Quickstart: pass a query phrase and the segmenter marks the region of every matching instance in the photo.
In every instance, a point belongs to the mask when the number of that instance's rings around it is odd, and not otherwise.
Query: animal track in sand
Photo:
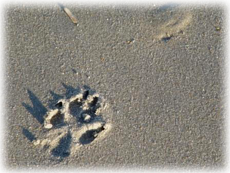
[[[69,98],[61,99],[55,104],[55,108],[51,109],[47,112],[42,125],[46,133],[39,139],[35,138],[35,137],[31,140],[34,145],[49,152],[52,156],[59,157],[66,157],[75,153],[79,148],[84,146],[95,142],[104,138],[106,133],[111,129],[111,125],[109,121],[111,114],[111,110],[108,103],[98,94],[94,93],[90,90],[81,89],[81,92],[78,93]]]
[[[154,24],[155,30],[154,37],[161,40],[166,42],[169,41],[172,37],[177,36],[184,33],[184,31],[189,24],[191,24],[192,20],[192,14],[189,9],[184,8],[182,7],[170,5],[164,5],[166,6],[162,6],[157,9],[153,11],[149,17],[149,23],[150,23]]]

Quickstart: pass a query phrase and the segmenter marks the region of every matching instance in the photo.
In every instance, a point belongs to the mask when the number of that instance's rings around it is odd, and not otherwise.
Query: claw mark
[[[83,99],[86,100],[89,94],[89,91],[87,89],[83,94]]]
[[[60,101],[54,106],[60,109],[60,107],[61,109],[63,105],[62,101]]]
[[[98,101],[98,97],[94,96],[96,97],[93,97],[93,99],[91,103],[90,104],[91,106],[95,106],[96,105]]]

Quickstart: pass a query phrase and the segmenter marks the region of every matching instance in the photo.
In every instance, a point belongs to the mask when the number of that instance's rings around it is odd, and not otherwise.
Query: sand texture
[[[6,71],[5,81],[7,89],[5,135],[6,164],[12,168],[35,167],[82,167],[86,168],[99,167],[170,168],[177,167],[181,168],[190,167],[200,168],[209,167],[223,167],[225,162],[224,155],[224,83],[224,44],[223,40],[225,35],[224,17],[224,8],[216,6],[185,6],[168,4],[164,5],[132,6],[82,6],[75,4],[55,4],[48,6],[19,5],[10,5],[5,8],[5,28],[6,52],[5,63]]]

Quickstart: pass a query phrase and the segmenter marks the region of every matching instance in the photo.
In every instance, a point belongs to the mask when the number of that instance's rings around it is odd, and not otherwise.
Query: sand
[[[137,6],[102,6],[94,7],[69,4],[64,4],[76,19],[77,24],[73,22],[58,4],[47,6],[10,5],[5,8],[6,52],[6,78],[7,98],[6,133],[5,137],[6,165],[11,168],[44,168],[48,167],[77,168],[112,168],[176,168],[222,168],[225,164],[224,106],[223,102],[224,90],[224,44],[223,39],[225,35],[224,14],[224,7],[201,6],[161,5]],[[79,92],[79,88],[85,88],[99,95],[110,107],[110,111],[102,113],[102,118],[107,117],[105,122],[111,124],[111,129],[100,138],[95,135],[97,140],[90,139],[79,147],[72,153],[70,149],[73,139],[66,143],[69,133],[55,144],[56,150],[69,151],[56,156],[49,149],[38,147],[39,139],[45,138],[49,130],[44,128],[44,122],[47,112],[54,109],[56,103],[61,99],[69,99]],[[55,132],[54,136],[59,134]]]

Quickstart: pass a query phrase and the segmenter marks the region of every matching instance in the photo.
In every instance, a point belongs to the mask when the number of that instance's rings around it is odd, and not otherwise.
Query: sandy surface
[[[56,166],[71,167],[100,167],[104,166],[115,167],[129,166],[140,167],[178,167],[182,168],[189,166],[197,168],[206,167],[222,167],[224,163],[224,155],[223,92],[223,74],[224,48],[223,44],[224,32],[224,13],[223,8],[215,7],[197,7],[179,8],[179,6],[117,7],[83,7],[76,5],[66,5],[77,19],[78,25],[73,23],[58,5],[48,6],[26,6],[18,5],[5,8],[7,50],[6,63],[7,70],[6,74],[7,88],[6,143],[7,165],[11,167],[52,167]],[[112,128],[102,139],[82,146],[73,154],[63,157],[57,157],[32,144],[35,138],[42,138],[47,131],[43,129],[44,116],[61,96],[71,96],[73,91],[80,86],[87,86],[99,93],[111,107],[111,113],[106,115],[110,120]]]

